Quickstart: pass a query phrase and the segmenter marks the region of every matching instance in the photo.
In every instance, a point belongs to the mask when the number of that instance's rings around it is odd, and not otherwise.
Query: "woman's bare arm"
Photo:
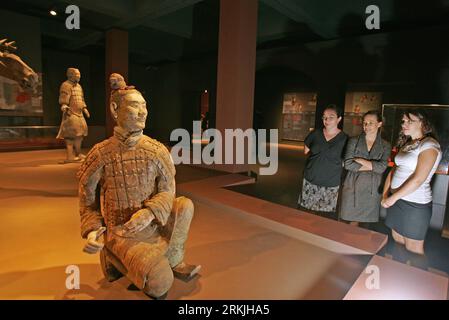
[[[426,179],[430,173],[437,159],[438,155],[438,151],[434,149],[427,149],[419,154],[418,158],[418,162],[416,168],[414,172],[397,190],[394,194],[397,199],[399,199],[417,190],[421,184],[423,184]]]
[[[433,167],[438,156],[438,151],[435,149],[427,149],[419,154],[418,158],[418,162],[415,170],[413,174],[397,189],[396,189],[392,195],[382,201],[382,206],[387,208],[393,205],[396,201],[413,192],[417,190],[424,182],[430,173]]]
[[[305,144],[304,146],[304,154],[307,155],[310,151],[310,150]]]

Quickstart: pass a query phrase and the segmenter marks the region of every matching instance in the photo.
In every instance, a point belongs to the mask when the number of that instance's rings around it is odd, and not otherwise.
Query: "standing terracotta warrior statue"
[[[84,115],[88,118],[91,118],[85,102],[82,88],[79,83],[80,79],[80,73],[78,69],[72,68],[67,68],[67,78],[69,79],[62,83],[60,90],[59,103],[61,106],[61,111],[63,112],[61,126],[57,138],[65,140],[67,152],[67,158],[66,162],[79,161],[86,157],[81,153],[81,146],[83,138],[87,136],[88,130],[87,124]]]
[[[103,273],[110,282],[125,275],[139,288],[151,297],[159,298],[165,295],[172,285],[174,276],[187,280],[191,278],[200,270],[200,266],[184,264],[184,248],[194,211],[193,203],[185,197],[175,198],[175,168],[170,154],[163,144],[143,134],[147,115],[146,102],[140,92],[133,87],[127,85],[119,74],[112,74],[110,78],[111,87],[110,110],[117,123],[112,137],[94,146],[78,171],[81,224],[81,236],[88,239],[83,251],[93,254],[99,252]],[[98,241],[99,236],[105,231],[104,244]]]

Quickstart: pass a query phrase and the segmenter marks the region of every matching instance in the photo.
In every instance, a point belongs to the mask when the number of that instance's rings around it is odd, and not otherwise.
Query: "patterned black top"
[[[307,160],[304,175],[305,179],[315,185],[327,187],[334,187],[340,185],[341,179],[343,155],[348,136],[342,131],[329,141],[326,140],[322,129],[316,129],[309,134],[305,139],[304,144],[310,149],[309,156]]]

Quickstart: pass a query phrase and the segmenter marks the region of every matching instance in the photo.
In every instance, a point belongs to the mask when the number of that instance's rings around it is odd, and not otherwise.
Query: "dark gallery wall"
[[[146,65],[136,64],[130,59],[129,79],[139,88],[143,90],[149,106],[149,114],[146,133],[166,143],[170,142],[170,134],[174,128],[183,128],[192,132],[192,121],[200,119],[200,110],[201,94],[207,89],[209,93],[209,108],[212,121],[215,116],[215,96],[217,76],[218,32],[219,1],[203,1],[196,3],[192,9],[192,14],[191,18],[192,24],[186,27],[190,33],[188,38],[177,38],[176,43],[175,57],[170,58],[170,52],[162,61],[150,63]],[[168,40],[174,35],[168,35]]]
[[[257,53],[257,66],[255,88],[254,128],[281,128],[283,94],[289,92],[318,91],[318,113],[326,104],[335,103],[343,109],[346,91],[383,91],[383,103],[422,103],[449,104],[449,45],[445,40],[449,31],[448,27],[410,29],[402,31],[350,37],[337,40],[315,42],[306,44],[272,49],[259,49]],[[211,94],[210,103],[212,107],[215,103],[216,69],[216,57],[209,57],[192,61],[183,61],[146,69],[140,65],[131,65],[130,77],[145,92],[149,105],[148,134],[168,143],[170,132],[176,128],[185,128],[191,131],[192,121],[199,119],[199,98],[202,91],[207,88]]]
[[[203,91],[207,90],[211,93],[209,102],[212,114],[214,109],[215,99],[216,67],[217,63],[216,58],[207,58],[203,59],[172,63],[156,67],[146,68],[141,65],[130,65],[130,82],[142,91],[146,99],[148,106],[149,115],[148,115],[146,132],[150,135],[166,143],[170,141],[170,133],[177,128],[183,128],[191,132],[192,130],[192,121],[200,119],[200,98]]]
[[[337,40],[317,42],[296,46],[258,51],[257,64],[255,102],[255,120],[264,114],[260,126],[267,128],[279,128],[281,121],[283,93],[304,91],[315,88],[318,93],[318,113],[326,104],[335,103],[343,108],[346,90],[383,91],[383,103],[398,103],[449,104],[449,45],[446,41],[449,27],[430,27],[428,28],[413,28],[402,31],[344,38]]]
[[[256,72],[254,107],[253,125],[255,129],[266,128],[264,129],[275,128],[280,129],[282,126],[282,111],[283,97],[284,93],[303,92],[314,92],[316,88],[315,82],[312,78],[307,76],[302,72],[286,66],[278,65],[271,66],[267,64]]]
[[[41,40],[41,26],[39,18],[32,17],[15,13],[10,11],[0,10],[0,39],[6,38],[9,40],[14,40],[18,49],[16,54],[20,56],[24,62],[28,64],[35,72],[42,72]]]
[[[98,83],[102,83],[104,78],[104,59],[103,55],[84,54],[65,51],[58,51],[50,49],[42,48],[41,41],[41,27],[40,19],[3,10],[0,10],[0,38],[7,38],[11,40],[15,40],[18,48],[17,53],[25,62],[37,72],[41,72],[43,81],[43,125],[60,125],[61,114],[58,102],[59,88],[62,82],[66,80],[66,70],[69,66],[79,68],[82,75],[81,81],[84,91],[86,101],[92,116],[88,121],[90,125],[104,125],[104,88],[98,87]]]
[[[1,36],[16,40],[19,49],[18,53],[35,71],[43,73],[43,125],[59,126],[61,118],[61,114],[58,102],[59,88],[62,82],[66,80],[66,68],[75,67],[81,71],[81,84],[83,88],[85,99],[91,114],[91,118],[87,120],[89,126],[104,126],[106,107],[105,87],[106,83],[104,49],[98,48],[82,52],[64,51],[42,47],[41,42],[40,19],[0,10],[0,22]],[[199,120],[200,98],[201,94],[205,89],[210,92],[210,105],[213,110],[215,97],[216,67],[217,61],[215,56],[208,56],[203,59],[191,59],[187,61],[175,62],[149,68],[145,65],[133,63],[130,58],[128,82],[141,90],[148,102],[149,110],[146,133],[165,142],[169,142],[171,131],[176,128],[183,128],[192,131],[192,120]]]
[[[173,129],[182,128],[192,131],[192,121],[200,119],[200,94],[205,90],[212,91],[210,104],[213,109],[216,77],[216,58],[208,58],[206,59],[172,63],[156,67],[149,68],[145,65],[135,64],[131,59],[129,67],[128,83],[141,91],[147,101],[149,113],[145,133],[168,144]],[[45,120],[47,125],[59,125],[61,116],[58,103],[59,86],[66,78],[66,69],[71,66],[79,68],[81,73],[81,84],[84,90],[85,98],[92,117],[88,121],[89,126],[105,126],[106,99],[104,88],[106,84],[104,54],[96,52],[89,54],[83,54],[43,49],[44,85],[44,100]]]
[[[345,38],[269,49],[259,49],[257,53],[257,66],[255,87],[254,128],[281,128],[283,94],[289,92],[314,91],[318,92],[318,113],[328,104],[335,103],[343,109],[346,91],[383,91],[383,103],[398,103],[449,104],[449,45],[446,39],[449,32],[449,27],[423,27],[419,26],[393,32],[376,33],[362,36],[350,36]],[[216,57],[209,57],[193,61],[173,63],[139,72],[144,86],[150,93],[150,115],[148,125],[149,133],[166,142],[172,129],[180,127],[190,129],[192,120],[198,120],[199,96],[202,90],[207,89],[211,92],[210,103],[212,107],[215,102],[216,70]],[[134,66],[137,71],[142,66]]]
[[[361,36],[355,35],[333,40],[313,42],[302,44],[274,45],[269,48],[265,45],[257,50],[257,66],[255,87],[254,128],[280,128],[281,122],[283,93],[315,90],[318,94],[318,113],[326,104],[335,103],[343,108],[346,91],[383,91],[383,103],[422,103],[449,104],[449,43],[447,39],[449,27],[443,25],[430,27],[412,25],[400,30],[385,32],[381,28],[380,32]],[[163,62],[153,65],[136,64],[130,54],[128,82],[141,90],[148,102],[149,110],[146,133],[168,144],[171,131],[176,128],[192,129],[192,121],[200,118],[200,95],[205,90],[209,90],[211,115],[214,120],[214,113],[217,72],[217,54],[215,48],[207,48],[204,55],[190,57],[187,44],[184,58],[176,62]],[[41,47],[40,19],[0,10],[0,36],[16,40],[20,56],[37,71],[43,73],[43,83],[44,125],[59,125],[61,116],[58,103],[58,92],[60,84],[66,79],[66,68],[71,66],[79,68],[82,74],[81,82],[92,117],[88,121],[89,126],[105,126],[106,84],[104,50],[100,48],[78,52],[60,51]],[[349,20],[359,19],[363,25],[362,17],[350,16]],[[215,29],[205,43],[215,37]],[[202,33],[195,29],[198,36]]]

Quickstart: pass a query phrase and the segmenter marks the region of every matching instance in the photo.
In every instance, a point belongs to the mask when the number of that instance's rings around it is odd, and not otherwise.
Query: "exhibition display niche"
[[[43,125],[42,86],[42,81],[41,74],[37,73],[14,52],[19,51],[14,41],[9,41],[3,38],[0,42],[0,150],[20,150],[25,148],[42,147],[50,147],[58,144],[53,137],[58,128]]]
[[[297,93],[286,93],[283,98],[282,115],[282,125],[281,136],[283,140],[299,141],[303,141],[308,134],[315,126],[315,117],[317,98],[317,94],[314,92],[299,92]]]

